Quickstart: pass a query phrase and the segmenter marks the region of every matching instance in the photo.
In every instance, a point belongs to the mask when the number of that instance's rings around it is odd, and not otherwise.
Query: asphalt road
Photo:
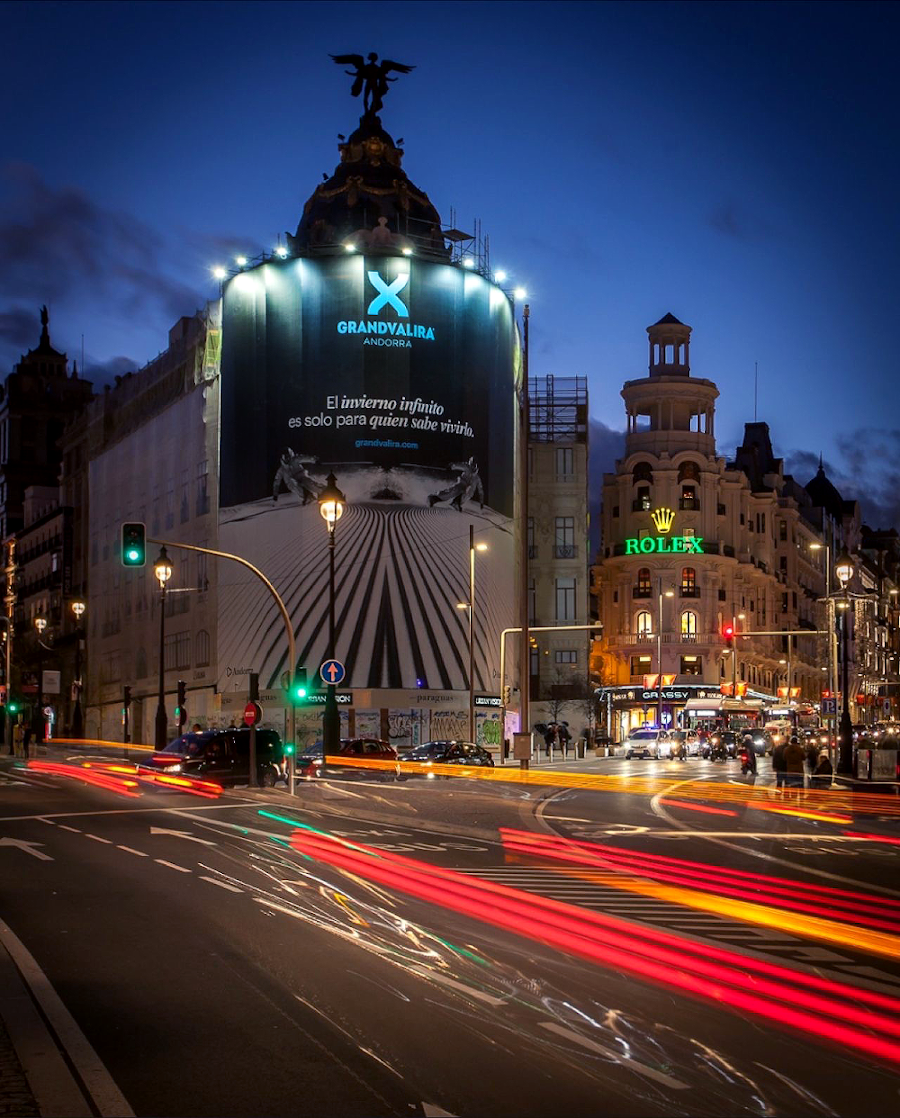
[[[896,1068],[900,1054],[878,1040],[900,1032],[900,957],[891,946],[900,927],[900,890],[893,887],[900,817],[875,810],[833,823],[801,802],[778,800],[762,772],[758,803],[748,803],[735,765],[609,761],[595,771],[655,779],[656,788],[631,792],[454,780],[351,780],[302,785],[293,801],[283,792],[234,791],[217,800],[149,787],[133,798],[58,775],[24,771],[0,760],[0,917],[27,946],[138,1115],[571,1115],[900,1114]],[[811,902],[770,924],[765,911],[794,893],[777,879]],[[631,860],[614,874],[591,863],[596,850]]]

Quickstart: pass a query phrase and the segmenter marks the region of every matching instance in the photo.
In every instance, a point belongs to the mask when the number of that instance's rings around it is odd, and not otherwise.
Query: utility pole
[[[7,564],[5,568],[6,584],[6,592],[4,601],[6,606],[7,629],[6,652],[6,687],[7,691],[6,704],[6,741],[9,754],[13,754],[13,717],[9,710],[9,705],[12,699],[12,649],[14,630],[14,612],[16,599],[15,588],[15,576],[16,572],[15,557],[16,538],[11,538],[6,541],[7,557]]]
[[[530,733],[530,697],[529,566],[528,532],[529,444],[530,421],[529,408],[529,331],[530,307],[526,303],[523,308],[523,365],[520,397],[519,436],[520,440],[519,453],[520,571],[519,602],[520,632],[520,706],[519,733]],[[501,739],[505,729],[501,726]]]

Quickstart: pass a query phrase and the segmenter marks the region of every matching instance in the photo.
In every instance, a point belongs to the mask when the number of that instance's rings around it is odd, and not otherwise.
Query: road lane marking
[[[209,876],[201,876],[199,879],[218,886],[229,891],[236,893],[243,893],[244,890],[230,884]]]
[[[50,813],[38,813],[31,815],[16,815],[5,817],[0,817],[0,822],[25,821],[49,818],[81,817],[130,814],[163,813],[179,813],[186,810],[186,807],[171,806],[173,807],[154,806],[154,807],[118,809],[105,809],[86,811],[70,811]],[[207,805],[197,805],[191,804],[191,811],[211,811],[244,807],[258,807],[257,801],[239,801],[232,803],[225,803],[219,802]]]
[[[95,1051],[64,1004],[33,956],[6,923],[0,919],[0,941],[9,953],[56,1036],[60,1045],[93,1101],[97,1113],[103,1118],[135,1118],[134,1112]]]
[[[73,833],[82,833],[80,829],[66,825],[60,824],[60,828],[69,831]]]
[[[150,826],[150,835],[165,835],[174,836],[209,846],[216,846],[217,843],[199,837],[187,832],[171,829]]]
[[[154,861],[169,868],[185,873],[192,873],[190,869],[186,868],[159,858],[155,858]]]
[[[136,850],[127,846],[123,845],[117,844],[117,848],[119,849],[137,856],[148,857],[149,855],[144,852]]]
[[[433,982],[443,985],[493,1006],[506,1005],[507,999],[494,996],[483,991],[455,980],[439,972],[424,972],[413,968],[413,972],[426,981]]]
[[[50,819],[41,817],[39,821],[43,822],[49,825],[57,825],[54,821]]]
[[[541,1021],[541,1027],[596,1053],[612,1060],[621,1067],[630,1068],[639,1074],[656,1081],[672,1089],[687,1089],[688,1085],[660,1071],[625,1056],[621,1053],[601,1045],[590,1039],[554,1021]]]
[[[111,845],[113,845],[113,841],[93,834],[92,833],[84,832],[85,836],[95,841]]]
[[[0,847],[7,847],[16,848],[40,860],[49,861],[56,860],[51,856],[46,854],[34,848],[44,845],[40,843],[3,837],[5,838],[0,838]]]

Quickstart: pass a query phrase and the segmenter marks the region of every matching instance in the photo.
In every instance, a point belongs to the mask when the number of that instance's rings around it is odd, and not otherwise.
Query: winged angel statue
[[[392,71],[402,74],[409,73],[416,67],[385,59],[378,63],[378,53],[370,52],[366,61],[358,54],[330,55],[336,64],[355,66],[355,71],[345,71],[355,79],[351,91],[352,96],[359,96],[362,91],[365,114],[377,114],[383,106],[383,98],[389,88],[388,83],[398,80],[387,76]]]

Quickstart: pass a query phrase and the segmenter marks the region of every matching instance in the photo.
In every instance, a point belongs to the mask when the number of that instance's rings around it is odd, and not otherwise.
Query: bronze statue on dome
[[[388,84],[398,80],[387,75],[392,71],[402,74],[410,73],[415,67],[385,59],[378,63],[378,53],[370,52],[366,61],[360,54],[330,55],[336,64],[355,66],[355,70],[345,72],[355,78],[351,91],[352,96],[363,94],[364,115],[376,115],[383,106],[383,98],[389,90]]]

